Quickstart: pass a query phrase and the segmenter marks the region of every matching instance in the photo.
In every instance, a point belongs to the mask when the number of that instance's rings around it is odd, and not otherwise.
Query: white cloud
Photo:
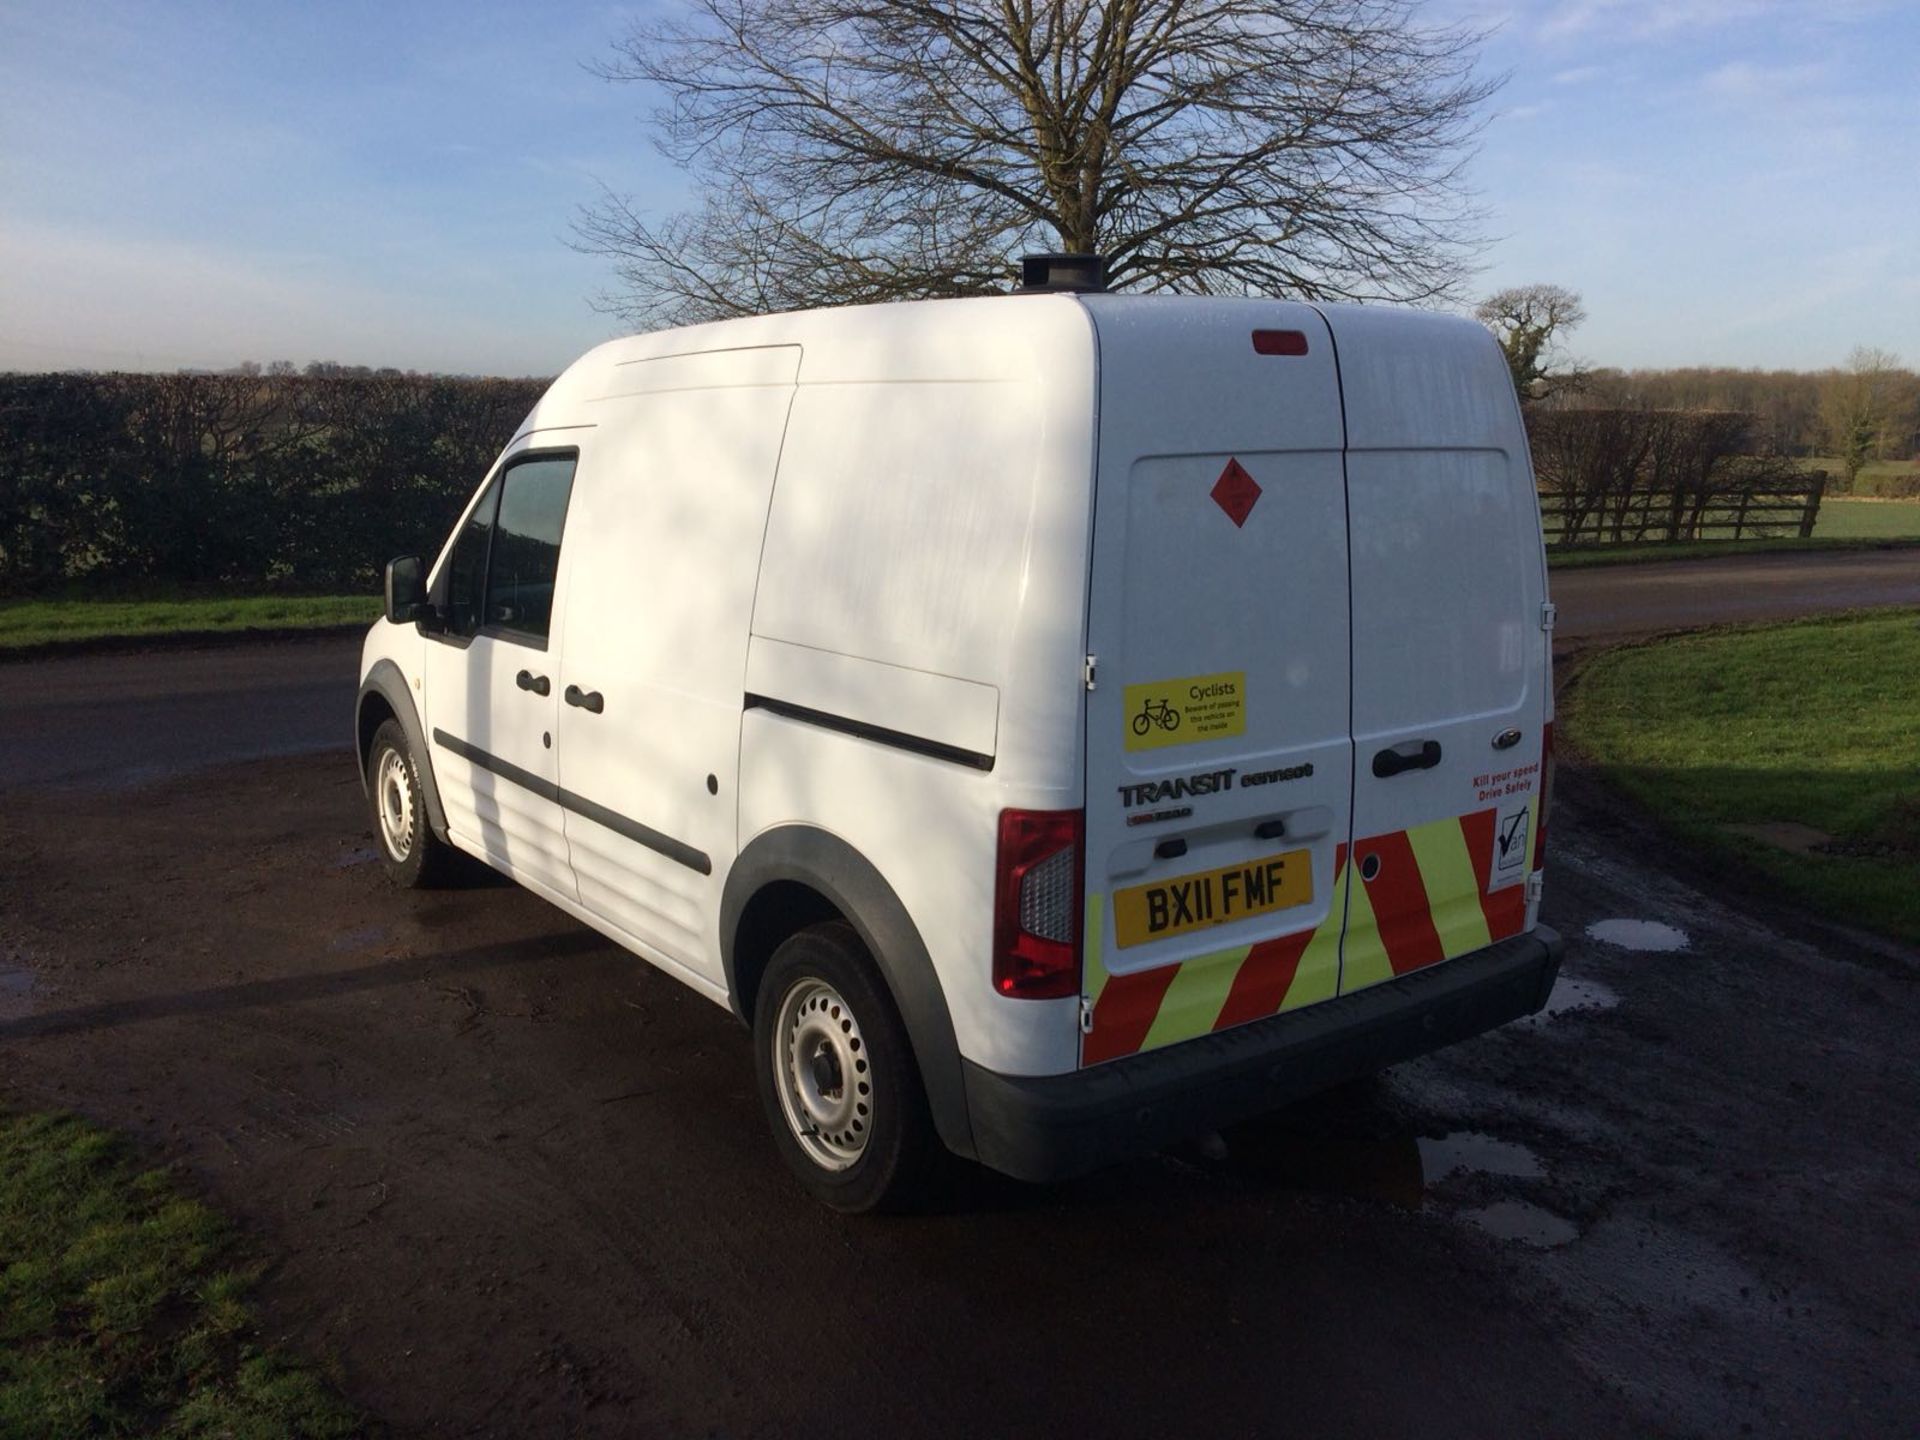
[[[1831,75],[1830,67],[1820,63],[1768,65],[1745,61],[1732,61],[1710,71],[1702,78],[1701,87],[1706,94],[1717,99],[1742,102],[1804,96],[1822,88]]]
[[[1605,73],[1605,68],[1597,65],[1588,65],[1561,70],[1552,75],[1552,83],[1559,85],[1577,85],[1586,83],[1599,78]]]
[[[1773,25],[1809,25],[1846,24],[1888,10],[1893,0],[1556,0],[1538,22],[1538,32],[1544,39],[1561,41],[1600,34],[1607,38],[1646,38],[1683,32],[1714,30],[1742,22],[1764,20]]]

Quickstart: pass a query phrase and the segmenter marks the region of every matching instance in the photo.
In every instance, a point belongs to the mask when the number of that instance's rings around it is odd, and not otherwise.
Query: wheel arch
[[[893,888],[867,859],[840,838],[808,825],[787,825],[762,833],[744,849],[728,873],[719,914],[723,964],[731,1009],[751,1026],[760,978],[775,948],[788,936],[813,924],[840,918],[852,926],[876,964],[904,1022],[937,1131],[947,1148],[970,1159],[975,1152],[966,1102],[963,1071],[951,1015],[925,943]]]
[[[435,779],[431,756],[411,693],[398,666],[391,659],[382,659],[371,668],[361,684],[356,705],[356,757],[364,791],[369,783],[368,763],[374,734],[387,718],[397,720],[413,753],[430,826],[437,839],[448,840],[448,826]]]

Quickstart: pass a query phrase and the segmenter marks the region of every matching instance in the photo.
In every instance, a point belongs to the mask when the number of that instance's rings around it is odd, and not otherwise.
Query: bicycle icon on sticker
[[[1157,700],[1147,699],[1143,701],[1143,711],[1132,718],[1131,725],[1134,736],[1147,736],[1151,727],[1157,724],[1161,729],[1171,732],[1179,728],[1181,721],[1181,712],[1169,704],[1168,699],[1162,698]]]

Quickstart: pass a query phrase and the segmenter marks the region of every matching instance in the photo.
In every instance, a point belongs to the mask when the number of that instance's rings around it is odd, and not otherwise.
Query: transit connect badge
[[[1124,748],[1131,752],[1238,736],[1245,732],[1245,672],[1211,674],[1124,686]]]

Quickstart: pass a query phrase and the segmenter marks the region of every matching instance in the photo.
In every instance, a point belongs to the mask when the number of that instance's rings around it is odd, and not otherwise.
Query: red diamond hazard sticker
[[[1213,499],[1237,527],[1242,527],[1263,490],[1237,459],[1230,459],[1210,493]]]

